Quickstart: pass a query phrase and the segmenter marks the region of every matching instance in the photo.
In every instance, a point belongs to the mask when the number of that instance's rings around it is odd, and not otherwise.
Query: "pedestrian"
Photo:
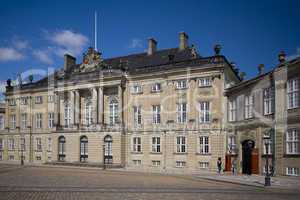
[[[235,175],[236,175],[237,171],[237,165],[236,160],[235,158],[232,162],[232,174]]]
[[[217,162],[218,172],[219,176],[221,174],[222,166],[222,164],[221,157],[219,157]]]

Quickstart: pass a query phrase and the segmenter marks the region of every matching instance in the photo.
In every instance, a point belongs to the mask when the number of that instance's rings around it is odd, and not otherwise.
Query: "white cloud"
[[[59,56],[63,56],[66,52],[67,53],[74,55],[74,56],[79,55],[83,52],[83,48],[87,45],[88,41],[89,41],[87,37],[80,33],[76,33],[69,30],[62,30],[49,35],[48,38],[51,41],[56,45],[53,49],[55,54]]]
[[[24,40],[16,39],[17,40],[13,40],[13,44],[15,48],[20,50],[25,49],[29,47],[29,42]]]
[[[287,56],[287,60],[292,60],[298,57],[300,57],[300,48],[297,48],[296,53],[292,55]]]
[[[3,61],[3,62],[8,61],[12,61],[19,60],[25,57],[24,56],[22,53],[15,49],[10,47],[0,47],[0,62]]]
[[[138,48],[142,48],[143,46],[142,40],[138,38],[133,38],[132,40],[131,38],[130,45],[129,43],[128,48],[133,49]]]
[[[46,64],[53,64],[53,61],[50,55],[50,52],[46,50],[36,50],[34,51],[33,52],[33,56],[35,57],[42,62]]]

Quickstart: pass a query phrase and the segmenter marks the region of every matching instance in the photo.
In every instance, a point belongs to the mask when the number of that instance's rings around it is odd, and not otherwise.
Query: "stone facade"
[[[236,142],[240,142],[252,139],[258,148],[259,160],[258,174],[262,172],[263,157],[261,153],[262,134],[269,129],[274,120],[281,121],[288,118],[278,118],[276,112],[267,116],[267,123],[262,122],[256,115],[262,115],[262,88],[267,87],[275,82],[284,84],[284,80],[277,80],[271,74],[275,73],[279,74],[288,67],[282,67],[249,81],[242,82],[234,66],[228,62],[224,56],[220,55],[220,45],[215,46],[215,55],[210,57],[200,57],[193,46],[188,46],[188,36],[184,33],[179,34],[179,48],[156,50],[156,41],[151,37],[148,52],[144,53],[108,59],[101,59],[101,53],[91,48],[84,55],[82,63],[77,64],[74,57],[66,55],[64,67],[45,78],[34,82],[12,86],[9,80],[6,89],[6,101],[4,118],[5,124],[0,134],[2,145],[0,149],[3,161],[20,162],[22,155],[25,162],[44,163],[64,163],[106,165],[140,170],[198,172],[202,170],[216,170],[217,159],[221,158],[225,166],[228,157],[237,158],[242,161],[241,147],[233,149],[228,146],[228,138],[234,135]],[[238,99],[237,109],[242,108],[244,100],[242,95],[255,90],[255,118],[248,120],[244,120],[243,108],[238,112],[236,122],[228,122],[228,101],[234,98]],[[278,162],[287,163],[284,159],[293,160],[299,161],[293,157],[289,159],[278,152]],[[299,124],[295,111],[291,114],[291,123],[295,125]],[[283,166],[279,169],[278,174],[284,174]],[[278,133],[276,137],[279,145],[280,139]],[[279,93],[275,93],[277,98],[282,97]],[[276,147],[276,151],[282,152],[282,149]],[[284,133],[285,129],[276,128]]]

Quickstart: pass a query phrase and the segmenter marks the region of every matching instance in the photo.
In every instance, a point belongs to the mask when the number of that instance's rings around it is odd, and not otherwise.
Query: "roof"
[[[215,60],[216,56],[209,57],[201,57],[197,54],[195,49],[193,47],[189,47],[181,51],[179,48],[172,48],[159,50],[155,51],[151,56],[146,53],[141,53],[105,59],[100,63],[101,67],[96,67],[91,71],[84,73],[80,72],[80,68],[81,64],[72,65],[66,73],[63,68],[56,71],[54,74],[50,75],[59,78],[67,79],[76,76],[80,76],[84,74],[91,73],[95,74],[96,70],[100,71],[106,68],[113,69],[117,69],[126,70],[129,74],[144,73],[154,72],[159,71],[176,68],[177,67],[183,67],[204,66],[208,64],[219,62],[225,62],[231,66],[228,62],[224,56],[218,56],[221,60],[216,59]],[[48,86],[48,82],[49,76],[37,81],[32,83],[22,84],[21,89],[39,88]]]

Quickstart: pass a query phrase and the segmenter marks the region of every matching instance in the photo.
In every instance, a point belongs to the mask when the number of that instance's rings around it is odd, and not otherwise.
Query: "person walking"
[[[219,157],[217,161],[218,174],[220,175],[222,170],[222,164],[221,157]]]

